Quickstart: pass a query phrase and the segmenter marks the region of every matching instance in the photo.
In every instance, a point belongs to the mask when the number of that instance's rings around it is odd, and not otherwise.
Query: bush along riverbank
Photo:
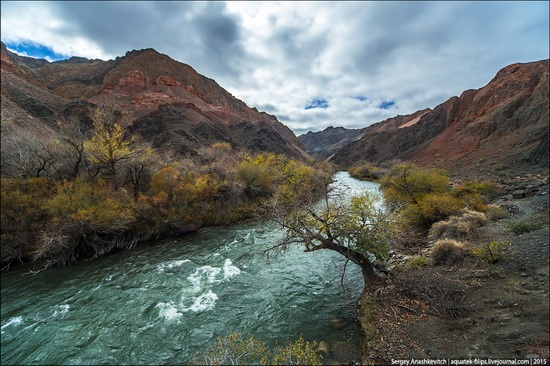
[[[252,217],[265,200],[275,197],[298,201],[319,194],[318,189],[332,173],[328,165],[316,164],[314,168],[306,162],[295,161],[281,155],[267,154],[251,155],[234,151],[229,143],[220,141],[202,149],[199,156],[186,159],[160,155],[122,127],[117,118],[117,114],[107,106],[96,110],[93,129],[88,136],[78,134],[56,141],[41,154],[32,155],[23,160],[2,163],[1,194],[1,247],[0,260],[3,270],[19,263],[67,264],[79,259],[96,257],[115,250],[126,250],[153,239],[183,234],[207,226],[229,224]]]
[[[441,200],[430,196],[431,187],[415,198],[414,187],[421,181],[433,181],[437,171],[424,171],[424,180],[408,173],[420,171],[414,168],[408,172],[401,166],[402,181],[393,179],[390,172],[381,180],[387,200],[401,211],[403,233],[394,245],[385,264],[387,272],[381,285],[362,294],[358,306],[358,317],[364,332],[363,351],[363,362],[367,364],[387,363],[393,358],[524,358],[549,360],[549,295],[548,291],[549,269],[549,215],[548,176],[532,175],[529,183],[524,176],[506,185],[475,181],[463,181],[440,192]],[[466,197],[467,205],[455,205],[458,201],[449,198],[463,199],[465,194],[474,196]],[[525,187],[529,194],[513,193]],[[415,184],[398,185],[408,179]],[[397,187],[408,187],[406,194]],[[402,199],[409,195],[409,200]]]
[[[81,258],[97,257],[114,250],[126,250],[146,241],[193,231],[202,227],[227,224],[252,217],[262,202],[275,195],[286,195],[290,199],[300,200],[303,193],[315,194],[316,178],[322,173],[304,164],[276,155],[243,156],[231,166],[225,165],[223,172],[215,170],[202,172],[200,167],[185,168],[173,163],[152,173],[148,184],[142,183],[141,193],[132,195],[124,186],[114,189],[110,181],[100,176],[89,179],[82,177],[72,180],[51,181],[45,178],[2,178],[1,220],[2,224],[2,264],[4,268],[15,262],[36,261],[48,264],[66,264]]]

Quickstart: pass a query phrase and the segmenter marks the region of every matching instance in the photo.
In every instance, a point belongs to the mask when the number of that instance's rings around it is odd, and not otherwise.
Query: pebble
[[[523,272],[519,275],[523,277],[527,277],[530,275],[525,272]]]
[[[526,195],[526,194],[525,190],[517,190],[512,193],[513,198],[518,199],[524,198]]]

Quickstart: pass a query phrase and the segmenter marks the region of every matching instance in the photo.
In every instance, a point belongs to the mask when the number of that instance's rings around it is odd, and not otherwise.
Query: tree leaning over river
[[[382,207],[379,203],[380,198],[374,194],[367,191],[346,199],[343,193],[332,189],[327,181],[325,188],[324,199],[320,202],[312,200],[305,202],[287,202],[277,197],[271,200],[268,210],[270,217],[286,231],[284,238],[274,246],[267,251],[283,250],[292,245],[304,245],[304,252],[313,252],[319,250],[326,249],[335,251],[360,267],[366,288],[379,282],[380,278],[375,269],[374,260],[386,260],[391,238],[396,234],[392,213]]]

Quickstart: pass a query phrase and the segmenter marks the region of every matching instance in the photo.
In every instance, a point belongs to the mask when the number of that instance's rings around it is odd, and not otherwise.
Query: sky
[[[107,60],[122,56],[128,51],[151,48],[189,65],[202,74],[217,81],[221,86],[250,106],[274,115],[297,134],[333,127],[361,128],[397,115],[406,115],[425,108],[432,108],[467,89],[477,89],[487,84],[501,68],[513,63],[536,61],[549,58],[549,1],[425,2],[354,1],[222,2],[179,2],[115,1],[95,2],[1,1],[1,39],[9,49],[19,54],[54,61],[75,56]]]

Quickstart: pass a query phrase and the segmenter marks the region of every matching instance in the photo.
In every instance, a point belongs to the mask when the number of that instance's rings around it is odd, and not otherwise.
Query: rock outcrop
[[[467,90],[459,97],[453,97],[431,110],[419,111],[412,115],[395,117],[368,127],[363,132],[361,138],[351,142],[336,152],[330,160],[344,168],[368,162],[379,164],[395,159],[412,161],[421,166],[446,168],[458,172],[479,174],[484,172],[547,169],[549,162],[549,60],[511,65],[502,69],[486,86],[476,90]]]
[[[347,129],[343,127],[333,127],[331,126],[320,132],[309,132],[298,137],[302,143],[306,151],[311,155],[323,160],[330,158],[333,153],[354,139],[361,135],[363,129]]]

